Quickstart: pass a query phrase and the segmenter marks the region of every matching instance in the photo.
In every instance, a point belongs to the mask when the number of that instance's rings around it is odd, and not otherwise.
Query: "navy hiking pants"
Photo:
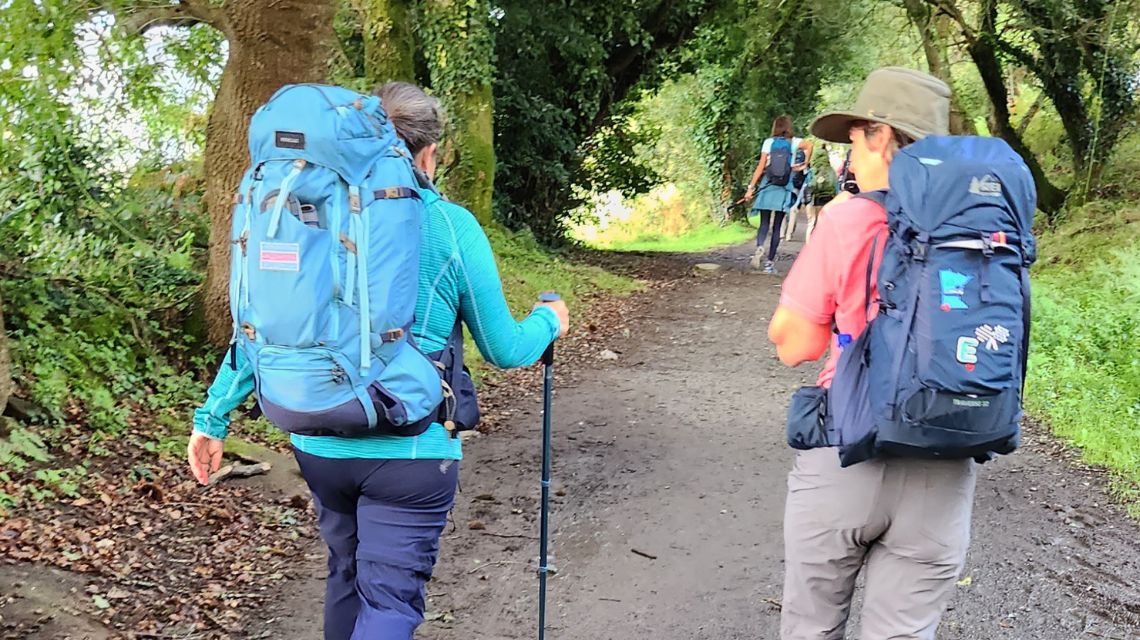
[[[756,241],[758,249],[762,247],[765,239],[771,230],[770,244],[767,256],[767,261],[774,261],[780,241],[782,226],[786,212],[778,210],[774,211],[768,210],[760,210],[760,222],[758,226]]]
[[[324,612],[324,640],[411,640],[425,613],[425,587],[438,555],[439,539],[454,499],[458,478],[458,460],[388,460],[323,458],[295,450],[299,466],[313,494],[322,538],[328,547],[328,574]]]

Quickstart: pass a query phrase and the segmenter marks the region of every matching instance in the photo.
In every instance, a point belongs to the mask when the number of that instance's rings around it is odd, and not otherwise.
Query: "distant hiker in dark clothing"
[[[792,119],[788,116],[780,116],[773,121],[772,136],[764,141],[759,161],[744,198],[749,199],[756,195],[751,211],[759,211],[760,221],[757,237],[757,248],[751,263],[753,268],[759,268],[765,239],[771,228],[772,234],[766,260],[763,267],[764,273],[775,273],[774,261],[780,240],[780,231],[784,217],[794,203],[793,175],[795,171],[803,171],[810,163],[814,145],[809,141],[794,137]],[[801,165],[794,162],[796,151],[801,149],[805,152],[805,160]]]

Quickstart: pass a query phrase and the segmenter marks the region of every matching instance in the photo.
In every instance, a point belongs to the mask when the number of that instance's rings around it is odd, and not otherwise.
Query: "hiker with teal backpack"
[[[436,101],[411,84],[389,83],[369,97],[338,87],[295,85],[282,88],[254,114],[250,127],[251,166],[235,196],[231,301],[236,334],[203,406],[196,410],[187,454],[194,477],[204,484],[220,464],[230,414],[253,392],[266,418],[289,434],[300,469],[311,490],[328,559],[324,623],[326,640],[409,640],[424,617],[425,586],[437,558],[439,538],[454,500],[462,451],[458,432],[475,427],[479,417],[474,388],[463,364],[463,323],[487,361],[502,368],[532,365],[569,326],[566,305],[557,299],[539,303],[523,321],[515,321],[508,309],[488,239],[471,212],[442,198],[431,184],[443,123]]]
[[[811,142],[794,137],[792,119],[788,116],[778,116],[773,123],[771,136],[764,141],[759,161],[745,195],[745,201],[756,195],[751,210],[759,213],[760,219],[757,236],[757,247],[751,262],[753,268],[761,268],[761,258],[764,254],[764,243],[770,229],[772,235],[763,268],[764,273],[776,273],[774,264],[781,234],[783,220],[795,200],[793,173],[804,170],[810,164],[813,146]],[[799,165],[794,161],[797,150],[804,150],[806,160]]]
[[[1037,256],[1031,225],[1036,202],[1033,179],[1022,159],[1000,138],[948,137],[950,88],[925,72],[885,67],[870,74],[852,110],[819,116],[811,132],[825,141],[851,144],[851,167],[857,177],[859,194],[830,205],[785,280],[768,332],[781,360],[789,366],[816,360],[831,349],[816,385],[797,390],[788,409],[787,441],[797,452],[789,477],[785,513],[785,578],[781,624],[783,640],[842,640],[859,572],[865,574],[861,637],[932,640],[962,568],[969,544],[976,464],[1017,449],[1029,336],[1030,307],[1028,269]]]

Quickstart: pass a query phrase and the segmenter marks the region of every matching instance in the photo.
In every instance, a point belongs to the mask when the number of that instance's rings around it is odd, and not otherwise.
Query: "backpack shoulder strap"
[[[877,233],[872,242],[869,256],[866,264],[865,283],[864,294],[865,292],[864,314],[866,317],[872,302],[871,296],[872,286],[872,279],[875,267],[880,240],[883,234]]]
[[[864,310],[865,316],[869,309],[872,301],[871,296],[872,278],[880,244],[880,240],[883,240],[883,246],[885,249],[885,239],[883,239],[885,229],[877,232],[872,242],[871,249],[866,266],[865,283],[865,299]],[[887,190],[876,190],[869,192],[862,192],[853,196],[856,198],[861,198],[872,201],[885,209],[885,205]]]
[[[862,198],[874,202],[885,209],[886,205],[887,190],[883,189],[867,192],[861,192],[855,195],[856,198]]]

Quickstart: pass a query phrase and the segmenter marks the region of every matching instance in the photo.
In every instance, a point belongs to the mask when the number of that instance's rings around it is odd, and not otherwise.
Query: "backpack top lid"
[[[1036,206],[1036,192],[1033,178],[1023,160],[1005,141],[998,138],[966,136],[930,136],[901,149],[891,163],[888,214],[918,232],[933,236],[946,235],[942,227],[948,223],[956,230],[1014,230],[1028,260],[1035,260],[1035,248],[1032,235],[1032,221]]]
[[[792,146],[792,141],[784,136],[773,136],[772,139],[771,150],[776,151],[777,145],[790,151]]]
[[[284,85],[254,113],[250,123],[249,148],[253,166],[268,160],[289,160],[300,159],[332,169],[351,185],[361,185],[379,157],[389,154],[394,145],[407,152],[382,107],[379,97],[363,95],[341,87],[313,84]]]

